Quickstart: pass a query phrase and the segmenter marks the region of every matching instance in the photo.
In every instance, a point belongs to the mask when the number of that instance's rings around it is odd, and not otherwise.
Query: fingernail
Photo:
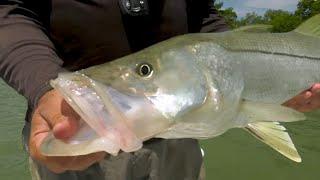
[[[55,126],[54,124],[53,131],[61,131],[62,128],[63,130],[64,126],[63,124],[65,123],[61,122],[59,124],[58,122]]]
[[[54,135],[57,139],[66,140],[71,137],[71,134],[69,130],[68,131],[68,127],[65,122],[61,122],[57,124],[53,127],[53,133]]]
[[[309,91],[308,91],[304,94],[304,98],[307,99],[311,97],[312,95],[313,94]]]

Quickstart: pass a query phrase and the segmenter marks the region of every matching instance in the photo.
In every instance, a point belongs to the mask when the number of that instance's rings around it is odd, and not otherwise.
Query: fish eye
[[[151,65],[147,63],[143,63],[139,65],[138,65],[137,69],[137,73],[141,76],[144,77],[148,77],[152,75],[153,71],[152,65]]]

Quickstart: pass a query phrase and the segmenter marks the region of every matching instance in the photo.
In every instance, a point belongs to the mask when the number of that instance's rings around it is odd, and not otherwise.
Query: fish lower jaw
[[[47,155],[66,155],[73,154],[81,155],[101,151],[105,151],[111,154],[117,154],[119,150],[130,152],[138,150],[142,147],[142,142],[153,137],[160,132],[168,128],[172,122],[164,117],[161,113],[154,109],[147,98],[143,98],[125,95],[116,90],[89,79],[85,76],[78,73],[73,74],[63,74],[55,80],[51,81],[51,85],[60,92],[69,105],[78,113],[89,130],[94,132],[94,136],[91,135],[87,136],[88,129],[79,132],[75,136],[74,143],[65,144],[57,139],[53,139],[48,142],[46,146],[51,147],[52,151],[46,148]],[[59,150],[52,150],[59,146]],[[81,140],[85,137],[85,141]],[[85,146],[80,144],[87,144]]]

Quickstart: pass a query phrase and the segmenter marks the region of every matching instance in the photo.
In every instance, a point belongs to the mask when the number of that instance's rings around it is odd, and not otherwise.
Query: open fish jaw
[[[42,146],[42,153],[49,156],[69,156],[82,155],[100,151],[104,151],[109,153],[115,155],[121,150],[127,152],[135,151],[141,148],[143,141],[150,138],[168,128],[172,123],[163,117],[157,110],[153,109],[148,99],[130,96],[122,94],[114,89],[101,84],[78,72],[61,74],[57,79],[51,81],[51,85],[60,92],[69,105],[80,115],[81,119],[79,131],[71,138],[66,142],[54,138],[52,134],[48,136]]]

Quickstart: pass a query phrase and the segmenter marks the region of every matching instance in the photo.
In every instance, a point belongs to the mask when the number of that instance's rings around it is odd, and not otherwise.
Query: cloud
[[[281,9],[289,11],[294,11],[299,0],[218,0],[216,1],[221,1],[225,4],[224,5],[225,8],[232,7],[234,8],[238,15],[238,17],[244,17],[246,13],[251,12],[255,12],[260,15],[263,15],[266,10],[269,9]]]
[[[234,9],[236,12],[238,16],[238,17],[242,17],[246,15],[246,13],[251,12],[250,10],[242,8],[234,8]]]
[[[244,4],[244,6],[250,7],[253,8],[260,8],[277,9],[284,9],[289,10],[296,6],[298,2],[298,0],[246,0]]]

